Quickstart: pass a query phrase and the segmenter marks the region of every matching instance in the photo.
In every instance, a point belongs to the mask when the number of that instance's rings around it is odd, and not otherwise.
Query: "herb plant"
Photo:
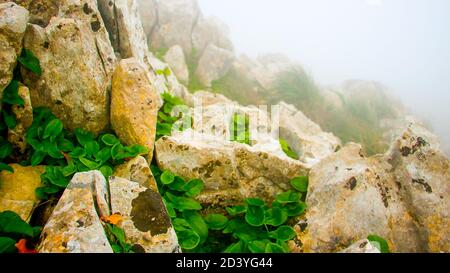
[[[162,107],[158,113],[158,117],[156,135],[157,140],[163,136],[171,135],[174,124],[178,121],[183,118],[188,118],[190,124],[187,126],[192,127],[192,121],[191,117],[184,117],[182,112],[177,116],[173,116],[174,107],[180,107],[185,106],[184,101],[174,95],[173,97],[170,93],[166,92],[162,94],[162,96],[164,103]],[[181,130],[186,129],[183,124]]]
[[[249,145],[251,144],[250,139],[249,117],[249,116],[245,114],[235,113],[233,116],[231,126],[231,141],[233,141]]]
[[[32,227],[26,222],[21,219],[19,215],[11,211],[5,211],[0,213],[0,253],[14,253],[18,251],[16,245],[19,240],[25,238],[31,242],[38,237],[41,231],[41,227]]]
[[[298,160],[299,158],[297,154],[293,151],[286,141],[286,140],[280,138],[279,141],[279,142],[284,153],[291,158]]]

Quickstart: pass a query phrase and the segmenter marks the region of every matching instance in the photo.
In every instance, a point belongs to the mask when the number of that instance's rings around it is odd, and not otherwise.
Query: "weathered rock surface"
[[[340,140],[331,133],[324,132],[317,124],[312,121],[301,112],[291,105],[281,102],[279,105],[279,113],[280,137],[286,140],[293,150],[298,154],[301,161],[312,166],[324,158],[334,153],[341,145]]]
[[[217,47],[217,46],[211,44],[207,46],[199,60],[197,69],[195,73],[199,80],[202,85],[207,87],[211,87],[212,81],[217,80],[221,78],[226,75],[230,68],[234,59],[234,55],[231,51]]]
[[[116,166],[114,170],[113,176],[120,177],[128,180],[133,182],[137,182],[141,187],[149,188],[158,193],[157,185],[148,163],[143,156],[139,156],[121,165]]]
[[[41,186],[41,174],[44,173],[44,166],[30,167],[24,167],[17,164],[12,164],[10,165],[13,169],[15,173],[10,173],[7,171],[0,172],[0,212],[3,211],[10,210],[16,212],[23,220],[28,221],[30,220],[31,214],[35,206],[39,201],[36,197],[35,189]]]
[[[157,22],[157,8],[155,0],[138,0],[139,10],[141,20],[144,31],[147,37],[151,37],[151,33],[152,34]]]
[[[8,141],[16,147],[22,153],[24,153],[26,148],[26,138],[25,140],[26,130],[33,124],[33,109],[31,103],[30,93],[28,88],[22,85],[19,86],[18,94],[24,101],[24,106],[14,105],[12,107],[12,112],[16,115],[17,124],[15,128],[8,130]]]
[[[280,157],[247,145],[226,141],[211,135],[201,134],[192,139],[193,130],[186,131],[170,137],[164,137],[156,142],[156,158],[159,167],[165,170],[169,170],[182,177],[188,179],[199,178],[205,182],[205,190],[198,198],[202,203],[226,205],[234,204],[248,197],[259,197],[268,200],[272,200],[276,193],[290,188],[289,181],[296,176],[305,175],[307,170],[301,162],[285,157]]]
[[[354,241],[372,234],[379,235],[386,239],[392,252],[449,252],[448,232],[449,220],[449,184],[449,161],[440,151],[435,137],[419,125],[413,124],[395,141],[387,155],[380,155],[365,159],[359,145],[349,144],[337,153],[326,158],[312,168],[310,175],[310,184],[307,198],[308,210],[300,225],[308,224],[305,231],[300,237],[305,252],[335,252]]]
[[[158,107],[158,95],[153,84],[149,78],[146,70],[135,58],[121,60],[113,76],[113,84],[111,100],[111,124],[119,138],[124,144],[129,145],[139,144],[148,148],[149,152],[147,158],[150,163],[152,157],[155,138]]]
[[[366,239],[356,242],[347,248],[340,252],[341,253],[380,253],[379,249],[378,249],[371,244],[367,239]]]
[[[179,81],[180,81],[184,83],[188,83],[189,81],[189,73],[184,54],[182,49],[180,46],[176,45],[177,46],[174,46],[169,49],[164,57],[164,61],[168,64],[175,74]]]
[[[57,17],[53,17],[45,28],[35,25],[29,25],[25,37],[25,47],[31,50],[40,61],[43,74],[39,77],[22,68],[22,74],[26,85],[30,87],[31,99],[34,107],[44,106],[49,107],[56,116],[63,121],[64,125],[69,129],[82,128],[97,133],[105,129],[109,123],[109,101],[110,83],[115,63],[115,56],[100,14],[97,9],[96,1],[63,1],[59,2]]]
[[[96,210],[97,209],[101,211],[105,208],[109,206],[108,197],[103,194],[107,192],[107,182],[101,173],[96,171],[75,174],[54,210],[49,220],[42,231],[41,237],[42,241],[39,247],[39,252],[46,253],[113,253],[105,233]],[[109,211],[105,211],[101,214],[109,215]]]
[[[192,42],[193,46],[199,55],[202,55],[203,52],[210,43],[220,48],[226,49],[233,52],[233,45],[229,37],[229,31],[228,26],[215,17],[210,17],[206,18],[200,17],[197,23],[192,32]]]
[[[0,3],[0,98],[3,97],[3,92],[13,78],[13,71],[17,63],[17,57],[20,56],[22,49],[22,42],[29,18],[29,12],[25,9],[11,2]]]
[[[162,199],[158,192],[152,189],[141,186],[139,183],[130,181],[119,177],[110,177],[111,206],[113,214],[120,214],[123,219],[118,225],[123,229],[126,235],[126,241],[132,245],[135,252],[158,253],[170,253],[179,251],[178,241],[174,230]]]

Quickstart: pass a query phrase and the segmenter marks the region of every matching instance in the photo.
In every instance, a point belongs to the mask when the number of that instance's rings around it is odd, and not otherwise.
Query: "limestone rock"
[[[43,75],[39,77],[22,68],[22,73],[26,85],[30,87],[31,100],[34,107],[44,106],[50,108],[57,117],[62,120],[67,129],[83,128],[94,133],[98,133],[105,129],[109,123],[108,104],[109,100],[110,82],[112,74],[112,68],[115,61],[111,46],[101,46],[109,43],[109,41],[101,40],[103,36],[94,32],[100,29],[92,29],[91,23],[79,20],[54,17],[45,29],[35,25],[29,25],[25,37],[25,46],[32,51],[40,61]]]
[[[195,135],[195,131],[187,130],[170,137],[164,137],[156,142],[156,157],[158,165],[161,169],[169,170],[182,177],[189,179],[197,178],[205,181],[205,190],[198,198],[202,203],[211,204],[228,205],[237,203],[248,197],[259,197],[271,201],[276,193],[290,188],[289,181],[296,176],[305,175],[307,170],[301,162],[285,157],[280,157],[247,145],[228,141],[206,134],[199,134]]]
[[[30,94],[29,90],[26,86],[20,85],[18,92],[19,96],[24,100],[24,106],[14,105],[12,107],[12,111],[16,116],[17,124],[15,128],[8,130],[8,141],[12,144],[18,148],[21,153],[24,153],[26,148],[26,141],[25,137],[27,129],[32,125],[33,121],[33,111],[31,103]]]
[[[201,84],[207,87],[211,87],[212,81],[217,80],[221,78],[226,75],[230,68],[234,59],[234,55],[231,51],[217,47],[217,46],[210,44],[205,50],[200,58],[196,72],[195,72]]]
[[[294,106],[282,102],[278,104],[279,108],[279,113],[280,137],[286,140],[290,146],[299,156],[300,160],[311,166],[315,164],[324,158],[334,153],[341,144],[340,140],[331,133],[324,132],[319,126],[304,115],[301,111],[297,110]]]
[[[124,219],[119,223],[119,227],[123,228],[126,235],[126,241],[133,245],[134,252],[159,253],[170,253],[179,251],[178,241],[174,230],[162,199],[158,192],[142,186],[138,183],[117,177],[110,177],[111,205],[113,214],[119,213]]]
[[[229,30],[227,26],[216,17],[210,17],[206,18],[200,17],[195,27],[192,32],[192,40],[193,46],[200,56],[203,52],[210,43],[220,48],[226,49],[233,52],[233,45],[229,37]]]
[[[412,215],[415,220],[418,227],[420,240],[422,240],[427,252],[450,252],[450,240],[448,233],[450,222],[450,163],[448,157],[441,151],[439,142],[436,136],[427,131],[420,123],[411,123],[403,133],[396,139],[387,153],[384,160],[392,164],[393,174],[398,184],[399,192]]]
[[[149,152],[147,159],[151,162],[156,131],[157,116],[158,108],[158,96],[152,82],[151,82],[145,69],[135,58],[122,60],[119,64],[114,74],[111,104],[111,124],[122,143],[129,145],[139,144],[148,148]]]
[[[175,74],[179,81],[186,83],[189,82],[189,73],[184,54],[182,48],[177,45],[170,48],[164,57],[164,61],[168,64]]]
[[[114,170],[113,176],[119,177],[135,182],[139,183],[140,186],[152,189],[153,191],[158,192],[158,188],[155,180],[148,163],[143,157],[139,156],[121,165],[116,166]]]
[[[364,239],[356,242],[347,248],[340,252],[341,253],[380,253],[380,250],[375,247],[366,239]]]
[[[157,22],[157,10],[156,1],[154,0],[138,0],[140,16],[143,28],[145,33],[147,37],[151,37],[152,34]]]
[[[3,97],[3,92],[13,78],[13,71],[17,63],[17,57],[21,54],[22,46],[22,42],[29,18],[29,12],[25,9],[11,2],[8,2],[0,4],[0,98]]]
[[[28,221],[30,220],[31,214],[35,206],[39,201],[35,194],[35,189],[41,186],[41,179],[40,177],[45,171],[43,166],[31,167],[24,167],[17,164],[11,164],[10,166],[14,169],[14,173],[10,173],[7,171],[0,172],[0,211],[10,210],[16,212],[23,220]]]
[[[97,171],[81,173],[75,174],[58,203],[43,230],[41,236],[42,241],[39,247],[39,252],[46,253],[113,253],[112,249],[105,234],[102,224],[96,211],[96,204],[100,204],[97,209],[101,210],[102,206],[109,206],[108,202],[109,198],[103,195],[98,195],[98,193],[104,192],[107,187],[105,179],[101,173]]]
[[[192,31],[201,13],[198,4],[196,0],[156,0],[157,10],[157,24],[154,29],[151,36],[150,41],[151,48],[156,49],[167,49],[175,45],[180,45],[183,49],[185,56],[190,57],[192,53]]]

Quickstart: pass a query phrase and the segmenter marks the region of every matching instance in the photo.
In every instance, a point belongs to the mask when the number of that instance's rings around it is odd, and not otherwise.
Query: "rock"
[[[81,173],[75,174],[62,196],[42,232],[41,237],[41,244],[38,249],[40,253],[113,253],[96,210],[97,209],[101,211],[105,206],[109,206],[108,200],[108,196],[97,194],[107,192],[107,182],[101,173],[97,171]],[[103,214],[109,215],[109,211],[105,211]]]
[[[319,125],[318,125],[305,116],[302,112],[298,110],[292,105],[282,102],[278,104],[279,110],[279,119],[280,137],[286,140],[292,149],[292,150],[296,152],[301,161],[311,166],[317,163],[322,159],[334,153],[341,145],[340,140],[331,133],[323,132]]]
[[[427,252],[450,252],[450,240],[447,235],[450,224],[450,163],[448,157],[441,151],[439,142],[436,136],[427,131],[424,126],[418,123],[411,123],[403,133],[395,140],[390,149],[386,154],[384,159],[392,165],[393,174],[398,185],[398,190],[409,210],[418,228],[420,238]]]
[[[218,93],[213,93],[205,91],[197,91],[191,96],[191,100],[185,103],[191,107],[198,106],[208,106],[216,104],[231,104],[235,103],[223,95]]]
[[[196,0],[156,0],[157,12],[157,23],[152,33],[150,40],[151,49],[167,49],[175,45],[180,45],[183,49],[185,56],[191,57],[192,53],[192,31],[201,13],[199,6]]]
[[[140,17],[144,31],[147,37],[150,38],[156,25],[157,21],[157,9],[155,0],[138,0]]]
[[[22,49],[22,42],[29,18],[29,12],[25,9],[11,2],[0,3],[0,98],[3,97],[3,92],[13,78],[13,71],[16,66],[18,56],[20,56]]]
[[[178,134],[162,138],[156,142],[156,157],[158,166],[164,170],[169,170],[178,175],[187,179],[199,178],[205,182],[205,190],[198,198],[203,204],[230,205],[238,203],[248,197],[257,197],[272,200],[276,193],[290,188],[289,182],[292,178],[306,174],[307,170],[301,162],[286,157],[282,158],[250,146],[234,142],[227,141],[208,134],[201,134],[193,135],[195,131],[187,130]]]
[[[149,188],[158,193],[158,188],[155,180],[148,163],[143,157],[139,156],[121,165],[116,166],[114,170],[113,176],[120,177],[129,180],[133,182],[137,182],[141,187]]]
[[[67,129],[83,128],[96,134],[104,130],[109,125],[109,94],[112,69],[115,59],[111,46],[107,47],[100,46],[110,42],[102,39],[107,39],[107,36],[96,34],[89,22],[73,19],[58,18],[54,17],[45,29],[35,25],[29,25],[25,37],[25,46],[32,51],[40,61],[43,75],[39,77],[24,69],[21,69],[25,84],[30,87],[31,100],[34,107],[44,106],[50,108],[57,117],[62,120]]]
[[[14,0],[14,2],[23,7],[30,12],[30,16],[29,21],[30,23],[39,25],[43,27],[47,25],[51,18],[58,14],[58,5],[60,1],[52,0]],[[0,0],[0,2],[7,2],[10,0]]]
[[[347,248],[342,251],[339,252],[341,253],[380,253],[380,250],[375,247],[366,239],[362,240],[361,240],[353,244]]]
[[[215,17],[209,17],[207,18],[199,17],[198,22],[192,32],[192,44],[196,51],[201,56],[203,52],[210,43],[220,48],[226,49],[233,52],[233,45],[230,39],[228,26]]]
[[[30,94],[29,90],[26,86],[20,85],[18,92],[19,96],[24,100],[24,106],[14,105],[12,107],[12,111],[16,116],[17,124],[15,128],[8,130],[8,141],[12,144],[17,148],[18,148],[21,153],[24,153],[27,145],[25,137],[27,129],[32,125],[33,121],[33,111],[31,103]]]
[[[170,48],[164,57],[164,61],[167,62],[167,63],[174,72],[179,81],[186,83],[190,82],[189,81],[189,73],[184,54],[182,48],[177,45]]]
[[[158,95],[144,67],[135,59],[132,58],[130,59],[122,60],[119,64],[113,76],[113,83],[111,103],[111,124],[121,142],[127,145],[131,145],[138,144],[147,147],[149,151],[147,158],[151,163],[155,138],[158,109]]]
[[[212,81],[217,80],[221,78],[226,75],[230,68],[232,64],[234,58],[234,54],[230,51],[225,49],[219,48],[217,46],[210,44],[205,50],[200,58],[197,69],[195,73],[199,80],[202,85],[207,87],[211,87]]]
[[[158,192],[142,186],[138,183],[117,177],[110,177],[111,206],[113,214],[120,214],[123,219],[119,224],[126,234],[126,241],[132,245],[135,252],[156,253],[166,253],[179,252],[177,237],[173,228],[162,199]]]
[[[40,177],[45,171],[43,166],[29,167],[24,167],[17,164],[11,164],[10,166],[14,169],[14,173],[12,173],[5,171],[0,172],[0,212],[3,211],[10,210],[16,212],[24,221],[29,221],[33,210],[39,201],[34,193],[36,189],[41,186],[41,179]]]

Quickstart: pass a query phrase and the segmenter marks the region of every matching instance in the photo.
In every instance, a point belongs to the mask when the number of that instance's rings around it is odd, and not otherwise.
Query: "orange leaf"
[[[101,217],[101,219],[103,222],[115,225],[118,225],[123,219],[121,215],[119,214],[112,214],[112,215],[105,217]]]
[[[28,254],[33,253],[39,253],[36,250],[32,249],[28,249],[26,243],[27,242],[26,239],[22,239],[17,243],[15,245],[18,251],[18,253],[26,253]]]

